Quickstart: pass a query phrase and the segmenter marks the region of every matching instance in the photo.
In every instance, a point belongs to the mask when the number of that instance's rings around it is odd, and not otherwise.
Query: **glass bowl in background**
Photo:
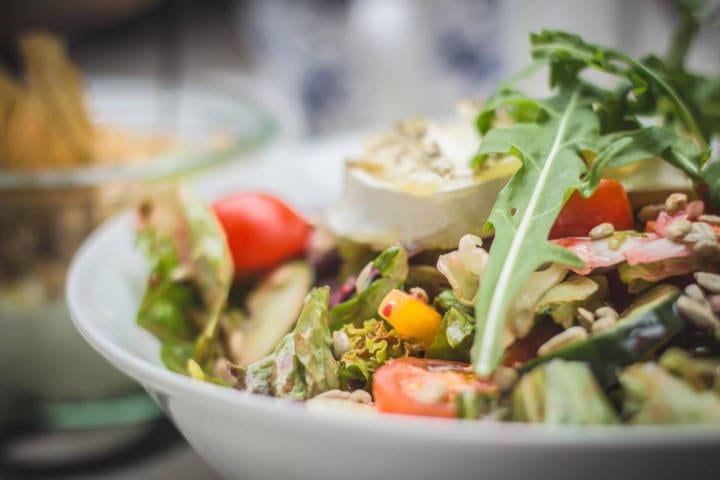
[[[131,207],[149,191],[218,167],[263,144],[274,132],[274,121],[256,105],[232,91],[198,84],[185,86],[181,89],[162,89],[151,80],[113,78],[91,81],[89,87],[89,106],[95,123],[137,135],[158,134],[170,139],[160,154],[143,157],[143,152],[134,152],[123,165],[112,162],[86,168],[26,173],[0,171],[0,286],[0,397],[7,399],[68,403],[117,397],[137,391],[138,387],[111,367],[84,342],[72,326],[63,298],[66,270],[74,251],[92,230],[117,211]],[[49,420],[58,424],[87,424],[88,418],[70,414]]]

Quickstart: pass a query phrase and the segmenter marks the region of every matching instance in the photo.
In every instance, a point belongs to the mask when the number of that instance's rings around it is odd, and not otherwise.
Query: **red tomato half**
[[[553,239],[576,236],[587,236],[591,229],[602,223],[611,223],[618,230],[628,230],[633,228],[633,214],[627,194],[621,184],[614,180],[603,179],[594,193],[588,198],[583,198],[579,192],[574,192],[563,207],[550,232],[549,238]]]
[[[373,376],[373,394],[377,409],[381,412],[399,414],[440,417],[455,417],[454,399],[458,393],[464,390],[491,391],[497,389],[492,383],[479,381],[472,372],[468,364],[430,359],[422,359],[409,357],[390,361],[378,369]],[[438,397],[427,392],[440,392]]]
[[[233,259],[235,269],[237,273],[250,273],[272,268],[285,260],[301,253],[306,249],[312,229],[310,225],[289,206],[279,199],[268,194],[244,192],[224,197],[213,204],[213,209],[226,234],[228,243]]]

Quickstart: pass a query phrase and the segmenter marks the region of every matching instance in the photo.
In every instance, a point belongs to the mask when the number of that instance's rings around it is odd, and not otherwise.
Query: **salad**
[[[283,200],[262,192],[239,192],[208,205],[185,190],[164,192],[142,204],[138,214],[138,242],[153,268],[137,321],[160,339],[162,360],[169,369],[199,380],[258,394],[307,402],[308,408],[340,408],[379,413],[555,424],[719,423],[720,416],[720,163],[710,159],[710,144],[720,131],[720,77],[708,78],[686,70],[683,59],[697,29],[693,12],[688,11],[671,56],[636,59],[561,31],[544,31],[531,37],[532,66],[501,85],[484,103],[465,104],[460,120],[448,124],[413,118],[369,142],[364,157],[346,163],[345,192],[321,221],[311,223]],[[551,95],[539,99],[523,93],[517,81],[547,66]],[[599,81],[590,72],[605,74]]]

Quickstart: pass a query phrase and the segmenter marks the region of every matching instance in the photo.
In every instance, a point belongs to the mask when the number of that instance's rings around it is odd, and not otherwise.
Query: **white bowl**
[[[257,396],[192,380],[165,369],[160,362],[158,341],[135,324],[135,315],[146,281],[147,265],[134,249],[131,214],[125,214],[104,225],[89,238],[74,260],[67,285],[67,299],[76,326],[89,343],[118,368],[144,386],[209,465],[226,478],[259,479],[306,478],[319,479],[448,479],[490,478],[515,479],[546,478],[556,480],[572,478],[614,480],[621,478],[716,478],[720,469],[720,429],[708,427],[554,427],[445,420],[379,415],[350,415],[345,413],[308,411],[303,404]],[[263,162],[252,162],[226,176],[235,181],[220,180],[207,188],[218,193],[234,186],[271,188],[302,207],[313,207],[321,199],[328,203],[337,194],[342,158],[359,147],[358,138],[346,138],[304,147],[292,147]]]

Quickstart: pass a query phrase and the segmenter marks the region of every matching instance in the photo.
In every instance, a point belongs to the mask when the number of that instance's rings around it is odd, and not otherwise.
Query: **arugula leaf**
[[[516,155],[524,163],[500,193],[487,221],[495,230],[495,237],[490,252],[490,258],[482,279],[475,306],[477,329],[473,355],[475,372],[487,377],[499,362],[502,355],[501,343],[505,325],[506,313],[511,300],[532,273],[548,262],[557,262],[572,266],[582,266],[583,262],[567,250],[547,242],[548,233],[563,204],[573,189],[581,186],[586,167],[580,152],[583,145],[591,144],[597,137],[597,120],[588,101],[582,97],[580,87],[570,91],[564,91],[547,101],[538,101],[549,117],[546,121],[539,123],[521,123],[508,127],[491,129],[486,135],[479,151],[480,156],[500,153]]]
[[[380,277],[374,280],[363,290],[352,298],[332,308],[329,313],[330,317],[329,324],[331,330],[336,330],[346,324],[353,324],[359,327],[363,325],[364,321],[376,317],[378,308],[382,300],[391,290],[401,287],[405,281],[408,274],[407,253],[402,246],[391,246],[383,251],[373,260],[372,265],[378,272]]]
[[[696,116],[697,110],[689,99],[682,96],[670,79],[649,62],[638,61],[617,50],[585,42],[581,37],[561,31],[544,30],[539,34],[531,34],[531,53],[534,59],[547,61],[551,70],[550,86],[574,84],[578,81],[580,72],[587,68],[598,70],[621,78],[632,83],[632,93],[636,100],[626,103],[636,113],[656,113],[661,99],[667,99],[671,109],[681,120],[686,129],[694,137],[700,151],[708,150],[708,140],[697,121]]]
[[[475,371],[480,375],[489,375],[500,360],[504,325],[512,299],[534,271],[551,261],[573,267],[583,263],[573,255],[547,242],[547,235],[563,204],[575,189],[587,197],[592,194],[600,180],[604,168],[621,166],[661,156],[699,182],[703,177],[702,168],[707,156],[707,142],[695,120],[692,106],[684,100],[661,73],[614,50],[586,43],[580,37],[562,32],[545,31],[532,37],[533,58],[550,64],[551,82],[557,93],[548,99],[528,99],[518,91],[506,86],[493,96],[478,117],[478,126],[485,136],[473,164],[477,167],[493,155],[512,155],[520,159],[523,165],[499,194],[485,228],[494,228],[496,234],[475,303],[476,333],[472,354]],[[700,148],[683,139],[670,128],[657,126],[641,127],[636,114],[649,111],[655,114],[659,100],[665,100],[694,136]],[[592,68],[621,77],[621,86],[613,91],[588,82],[579,75],[585,68]],[[499,109],[511,114],[515,123],[508,127],[491,127]],[[720,200],[720,168],[718,168],[717,195]],[[603,110],[596,105],[610,105],[610,109]],[[612,125],[608,125],[608,117],[613,117]],[[585,161],[591,161],[589,171]]]

